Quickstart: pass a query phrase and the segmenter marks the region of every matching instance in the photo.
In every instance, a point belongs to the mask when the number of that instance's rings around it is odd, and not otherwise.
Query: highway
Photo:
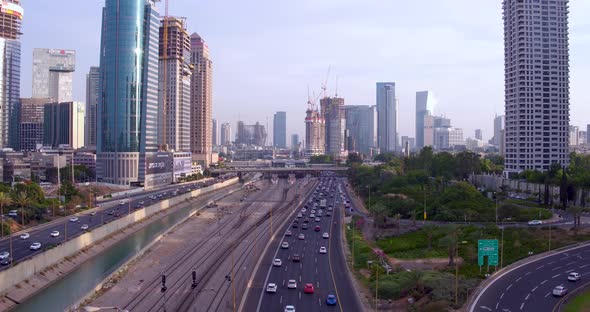
[[[188,189],[195,189],[223,181],[230,177],[226,177],[204,182],[196,182],[189,184],[166,186],[168,187],[154,191],[146,192],[133,196],[128,199],[124,198],[116,199],[99,204],[98,208],[93,209],[76,215],[77,220],[73,223],[70,219],[75,216],[64,217],[26,230],[30,237],[25,239],[20,238],[24,231],[12,235],[11,240],[8,236],[0,240],[0,252],[9,252],[13,260],[13,264],[31,257],[42,252],[47,249],[73,238],[102,225],[124,216],[135,210],[169,198],[173,197],[172,190],[179,189],[179,193],[188,192]],[[37,250],[31,250],[30,248],[33,243],[41,243],[41,248]],[[49,234],[54,231],[58,231],[59,235],[54,237]],[[5,269],[10,267],[7,262],[0,269]],[[155,194],[162,194],[154,199],[149,198]],[[82,225],[87,225],[89,229],[83,230]]]
[[[532,261],[503,273],[485,288],[481,292],[469,308],[469,312],[481,312],[500,311],[504,312],[533,311],[537,312],[552,311],[561,298],[552,296],[552,290],[559,285],[565,286],[570,292],[575,289],[590,281],[590,245],[576,247]],[[570,272],[576,272],[582,274],[581,280],[574,282],[568,281],[567,277]]]
[[[297,311],[362,311],[361,306],[348,274],[341,242],[341,231],[344,209],[342,203],[347,197],[344,185],[345,179],[337,178],[323,178],[306,205],[306,215],[294,218],[283,231],[283,239],[272,243],[271,247],[264,256],[261,267],[255,274],[253,284],[261,286],[251,290],[245,304],[245,311],[283,311],[287,305],[293,305]],[[318,223],[311,216],[311,210],[315,209],[317,214],[320,208],[321,199],[327,199],[327,207],[334,207],[332,211],[325,207]],[[266,292],[266,286],[270,283],[276,283],[278,287],[276,294]],[[327,306],[326,301],[328,295],[336,295],[337,305]],[[304,286],[309,283],[314,285],[314,294],[304,293]],[[294,279],[297,284],[296,289],[287,288],[289,279]],[[273,259],[281,259],[282,263],[281,267],[273,266]],[[287,242],[290,248],[284,249],[279,245],[283,242]],[[321,247],[327,247],[327,253],[323,254],[319,252]],[[296,254],[300,257],[300,262],[293,262]],[[323,238],[323,233],[328,233],[330,238]],[[317,226],[321,227],[319,231],[313,230]],[[304,239],[299,238],[300,233],[304,235]],[[286,235],[287,231],[292,232],[290,236]],[[304,224],[308,224],[308,228],[304,229]]]

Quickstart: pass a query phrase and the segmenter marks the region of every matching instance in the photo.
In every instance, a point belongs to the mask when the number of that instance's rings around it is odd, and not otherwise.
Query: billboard
[[[146,153],[146,175],[153,175],[165,173],[172,173],[172,164],[173,158],[171,153],[161,152],[155,153]]]
[[[175,158],[174,161],[174,172],[175,174],[182,173],[186,173],[190,174],[192,171],[192,161],[191,157],[183,157],[181,158]]]

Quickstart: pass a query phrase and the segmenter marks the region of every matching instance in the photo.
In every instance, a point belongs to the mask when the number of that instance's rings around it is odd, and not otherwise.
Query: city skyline
[[[215,4],[198,4],[187,1],[176,1],[170,4],[170,15],[182,15],[189,11],[188,28],[201,34],[213,48],[212,56],[217,70],[214,79],[214,115],[219,121],[234,124],[239,119],[254,123],[259,115],[270,118],[275,111],[284,110],[289,116],[287,132],[304,135],[305,103],[308,85],[317,93],[331,63],[334,71],[328,82],[329,94],[334,94],[337,77],[339,93],[346,98],[349,105],[374,105],[374,82],[385,79],[396,81],[400,116],[399,135],[414,136],[414,110],[415,92],[428,89],[434,92],[439,100],[439,113],[454,119],[456,125],[471,133],[477,128],[482,128],[485,140],[489,139],[493,130],[493,115],[503,115],[503,39],[500,3],[473,3],[469,1],[458,1],[455,6],[445,2],[434,2],[423,14],[426,24],[408,19],[422,9],[419,4],[382,4],[386,7],[395,6],[401,18],[386,22],[374,22],[372,16],[384,14],[366,4],[357,4],[352,1],[328,2],[311,6],[309,2],[302,5],[276,3],[263,1],[269,8],[278,10],[278,16],[270,20],[256,21],[263,14],[239,2],[228,10],[226,6]],[[44,21],[49,16],[63,14],[63,7],[41,2],[29,7],[23,24],[22,49],[22,97],[30,97],[32,49],[37,47],[73,49],[77,51],[77,70],[74,75],[74,101],[85,101],[85,75],[91,66],[97,66],[100,31],[101,2],[83,3],[71,0],[64,0],[64,6],[75,13],[66,21],[53,21],[51,29],[33,21]],[[590,3],[577,1],[570,3],[570,37],[572,78],[571,89],[572,124],[583,125],[589,123],[581,117],[590,115],[590,107],[584,104],[590,101],[590,95],[585,94],[582,86],[590,84],[590,61],[584,57],[590,50],[590,39],[583,35],[590,25],[584,18],[584,12],[590,11]],[[354,36],[353,41],[359,40],[359,46],[338,50],[338,54],[324,52],[319,55],[305,50],[307,45],[298,45],[305,38],[312,41],[317,51],[326,50],[331,43],[339,47],[347,45],[351,38],[346,36]],[[252,20],[254,29],[261,29],[264,25],[280,23],[286,14],[287,20],[270,33],[251,36],[252,29],[235,27]],[[323,25],[317,17],[325,14],[344,14],[344,20]],[[406,43],[400,48],[398,44],[385,46],[377,38],[386,34]],[[423,48],[426,42],[440,44],[448,41],[441,50],[430,52]],[[318,27],[331,38],[328,44],[322,42],[324,36],[311,36],[310,31]],[[217,27],[214,16],[222,13],[233,22]],[[367,54],[365,60],[352,67],[347,60],[360,53]],[[251,48],[238,58],[233,56],[235,50],[246,43]],[[244,79],[253,68],[258,68],[259,78]],[[238,95],[246,91],[254,95],[250,100]],[[285,42],[286,38],[273,38],[281,32],[294,43]],[[286,45],[293,51],[286,54],[278,48]],[[278,97],[285,98],[287,102],[277,103],[272,99]],[[437,14],[440,10],[451,10],[448,16]],[[252,12],[252,17],[244,20],[243,12]],[[281,79],[271,78],[277,73],[286,75]],[[75,40],[75,33],[86,33],[83,37]],[[259,105],[256,111],[245,109],[253,105]],[[473,27],[467,30],[462,26],[472,23]],[[227,85],[238,89],[229,93]],[[71,22],[80,25],[74,29],[70,28]],[[472,98],[481,98],[474,106]],[[484,78],[480,71],[489,71]],[[351,20],[356,13],[358,20]],[[473,113],[482,117],[472,118]]]

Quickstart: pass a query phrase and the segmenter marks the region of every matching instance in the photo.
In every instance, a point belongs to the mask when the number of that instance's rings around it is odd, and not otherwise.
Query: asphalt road
[[[563,285],[570,291],[590,281],[590,246],[585,246],[562,252],[527,263],[502,275],[488,286],[470,307],[469,312],[482,312],[499,311],[506,312],[529,311],[539,312],[552,311],[561,298],[552,296],[552,290],[559,285]],[[567,277],[570,272],[576,272],[582,274],[581,280],[574,282],[567,281]]]
[[[10,248],[11,240],[7,237],[0,240],[0,252],[10,252],[14,264],[20,261],[25,260],[55,245],[60,244],[82,234],[87,231],[81,229],[82,225],[88,225],[88,231],[101,225],[122,217],[135,210],[172,197],[172,190],[182,187],[202,187],[208,184],[214,184],[214,179],[206,182],[195,182],[191,184],[175,185],[171,186],[155,191],[145,192],[128,199],[117,199],[107,202],[99,204],[98,208],[92,210],[97,213],[92,217],[91,211],[76,215],[79,221],[73,222],[69,221],[72,216],[64,217],[47,224],[41,224],[28,230],[29,238],[25,239],[20,238],[21,233],[12,236],[12,248]],[[31,250],[30,248],[33,243],[41,243],[41,249],[37,250]],[[151,199],[149,197],[155,194],[162,194],[166,192],[161,198]],[[49,236],[52,231],[59,231],[59,236],[55,237]],[[8,268],[10,265],[3,265],[0,270]],[[125,201],[123,205],[119,205],[121,201]]]
[[[285,230],[291,231],[293,236],[284,236],[282,242],[289,242],[289,248],[285,249],[278,247],[270,248],[264,258],[266,266],[261,267],[255,278],[260,279],[261,272],[265,287],[260,292],[253,290],[247,300],[245,310],[250,311],[283,311],[286,305],[294,305],[297,311],[362,311],[361,307],[349,277],[341,244],[341,220],[343,212],[342,200],[337,185],[342,184],[341,189],[345,195],[344,179],[331,178],[333,182],[329,183],[330,178],[322,178],[323,184],[327,189],[323,191],[319,190],[308,200],[306,216],[294,219]],[[327,207],[333,206],[332,216],[327,216],[328,209],[324,209],[323,215],[318,223],[309,217],[314,203],[321,198],[327,199]],[[337,296],[337,306],[327,306],[326,298],[330,294]],[[265,292],[267,283],[276,283],[278,287],[277,293],[269,293]],[[314,294],[304,294],[304,286],[308,283],[314,284]],[[297,289],[287,289],[288,279],[295,279],[297,283]],[[271,261],[276,258],[282,259],[282,267],[271,267]],[[308,229],[302,229],[305,217],[309,218]],[[293,257],[297,253],[301,258],[301,262],[293,262]],[[320,247],[327,247],[327,254],[319,254]],[[329,239],[321,237],[324,232],[329,233]],[[297,229],[293,227],[295,219],[299,220]],[[320,226],[321,231],[314,231],[315,225]],[[303,234],[306,239],[299,239],[298,234]],[[319,196],[320,192],[324,193],[323,197]],[[317,188],[323,187],[321,182]]]

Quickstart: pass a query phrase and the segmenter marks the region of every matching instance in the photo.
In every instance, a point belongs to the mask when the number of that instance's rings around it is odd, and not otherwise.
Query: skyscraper
[[[501,115],[500,116],[496,115],[494,119],[494,137],[490,140],[490,144],[492,144],[498,146],[500,145],[502,137],[501,131],[504,130],[505,126],[505,116]]]
[[[278,148],[283,148],[283,149],[287,148],[286,120],[286,112],[275,112],[273,120],[273,145]]]
[[[585,143],[590,145],[590,124],[588,125],[587,126],[587,132],[586,130],[587,135]]]
[[[62,145],[68,145],[76,150],[84,145],[84,132],[85,104],[82,102],[63,102],[61,103],[49,103],[44,105],[43,140],[43,145],[56,148]]]
[[[434,114],[434,109],[436,105],[436,100],[433,93],[429,91],[420,91],[416,93],[416,118],[415,122],[416,132],[415,130],[416,135],[415,139],[416,141],[416,148],[420,149],[425,146],[424,139],[424,117]]]
[[[376,147],[376,106],[360,105],[351,105],[345,106],[346,126],[353,144],[355,151],[362,153],[369,156],[372,148]],[[349,150],[351,150],[351,146],[349,144]]]
[[[69,102],[73,101],[73,74],[75,70],[76,54],[74,50],[46,49],[39,49],[37,48],[33,50],[33,65],[32,88],[32,98],[50,98],[54,102]]]
[[[158,115],[159,119],[160,144],[165,146],[170,150],[181,152],[190,152],[190,103],[191,79],[193,67],[190,61],[190,38],[183,19],[172,17],[162,19],[159,31],[159,73],[160,107],[162,113]],[[164,35],[165,28],[167,33]]]
[[[230,145],[232,141],[231,131],[231,127],[230,123],[223,123],[221,126],[221,136],[220,134],[221,144],[219,145]]]
[[[212,119],[212,145],[215,146],[220,145],[219,132],[219,127],[217,119]]]
[[[299,147],[299,143],[300,143],[299,139],[299,135],[297,134],[292,134],[291,137],[291,149],[294,150],[298,149]]]
[[[119,0],[106,0],[103,12],[100,57],[100,79],[99,86],[100,94],[97,113],[97,177],[104,182],[118,184],[146,184],[156,183],[150,179],[161,172],[152,168],[153,159],[158,150],[158,114],[159,110],[158,93],[158,36],[160,24],[159,15],[152,0],[123,1]],[[172,178],[171,173],[169,183]]]
[[[345,150],[345,131],[346,125],[344,105],[344,99],[336,97],[325,97],[320,100],[321,113],[325,123],[325,153],[337,157],[344,156]]]
[[[99,94],[100,68],[93,66],[90,70],[86,77],[86,107],[85,146],[96,146],[97,117],[97,106],[99,98]]]
[[[397,133],[397,102],[395,90],[395,82],[378,82],[376,85],[376,103],[378,120],[377,121],[377,136],[378,146],[382,152],[396,152],[398,144]]]
[[[322,116],[318,110],[314,107],[311,104],[306,112],[305,125],[306,123],[305,153],[305,157],[320,155],[325,154],[325,122]]]
[[[19,39],[21,34],[21,23],[24,15],[24,11],[20,4],[21,0],[4,0],[0,5],[0,25],[3,25],[0,29],[0,136],[0,147],[18,147],[19,141],[18,133],[19,129],[18,124],[18,113],[17,109],[20,99],[20,77],[21,55],[21,44]]]
[[[212,63],[209,53],[209,49],[206,43],[196,32],[191,35],[191,63],[194,67],[193,71],[191,89],[191,150],[194,161],[206,167],[211,163],[212,141],[212,67]]]
[[[505,110],[506,114],[505,141],[505,174],[509,175],[527,170],[547,171],[554,162],[564,167],[568,165],[569,87],[568,6],[569,0],[540,1],[536,0],[503,0],[505,74]]]
[[[38,144],[43,144],[44,132],[44,109],[45,105],[51,102],[50,99],[23,98],[20,102],[19,113],[19,135],[20,141],[17,149],[24,151],[35,151]]]
[[[483,138],[482,131],[481,129],[476,129],[475,132],[475,139],[480,140],[484,139]]]

